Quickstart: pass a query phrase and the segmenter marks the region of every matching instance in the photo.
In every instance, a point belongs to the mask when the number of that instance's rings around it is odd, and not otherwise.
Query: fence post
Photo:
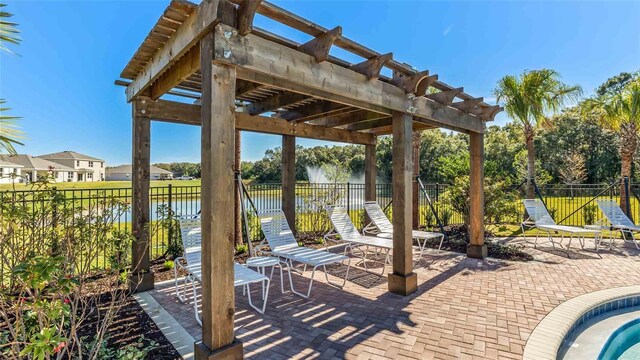
[[[168,233],[168,245],[169,243],[170,245],[173,240],[172,233],[173,218],[172,201],[172,184],[168,184],[168,215],[170,222],[169,220]]]
[[[346,206],[347,208],[347,212],[349,215],[350,217],[350,182],[347,182],[347,202]]]

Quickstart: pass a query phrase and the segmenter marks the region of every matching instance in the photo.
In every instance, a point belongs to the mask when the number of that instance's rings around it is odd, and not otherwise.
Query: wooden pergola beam
[[[307,95],[297,93],[285,92],[281,92],[264,100],[252,103],[246,106],[248,113],[252,115],[257,115],[268,112],[276,110],[279,108],[293,104],[309,98]]]
[[[503,109],[501,106],[497,105],[494,106],[482,108],[481,115],[481,119],[484,121],[492,121],[498,113],[502,111]]]
[[[375,112],[371,112],[366,110],[355,109],[350,111],[342,113],[326,116],[312,121],[311,123],[324,126],[331,127],[339,127],[346,126],[357,123],[389,117],[388,115],[380,114]]]
[[[226,1],[214,0],[204,0],[200,4],[178,29],[168,41],[159,49],[127,88],[126,91],[127,101],[131,101],[146,90],[168,69],[177,61],[190,49],[209,31],[219,22],[222,14],[230,12],[233,5]]]
[[[281,119],[262,116],[253,116],[247,113],[235,112],[235,125],[238,130],[280,135],[292,135],[298,137],[365,145],[375,143],[375,136],[371,134],[303,123],[291,123]],[[145,116],[157,121],[199,126],[201,125],[201,105],[189,104],[166,100],[158,100],[156,101],[146,101],[136,108],[134,115]]]
[[[278,117],[289,121],[298,122],[304,122],[317,119],[326,116],[335,115],[343,112],[350,107],[341,103],[337,103],[321,100],[295,109],[282,112],[277,115]]]
[[[215,28],[215,61],[237,66],[243,69],[237,76],[246,80],[257,82],[255,77],[244,78],[246,73],[260,74],[281,87],[293,83],[299,86],[295,91],[323,98],[325,93],[333,94],[332,102],[337,97],[346,105],[358,107],[372,105],[386,109],[386,113],[398,111],[429,119],[446,128],[460,128],[474,132],[483,132],[483,123],[478,117],[463,113],[455,109],[442,106],[424,97],[409,98],[405,91],[393,85],[378,80],[370,81],[363,75],[351,70],[326,63],[317,63],[314,58],[306,54],[263,39],[252,34],[240,37],[235,30],[223,24],[218,24]]]

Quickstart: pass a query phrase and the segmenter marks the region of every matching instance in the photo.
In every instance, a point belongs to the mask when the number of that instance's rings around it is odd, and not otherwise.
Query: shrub
[[[595,204],[588,204],[583,207],[582,212],[584,223],[586,225],[594,224],[596,221],[596,215],[598,210],[598,206]]]
[[[487,178],[485,182],[484,193],[485,223],[497,223],[502,221],[507,217],[515,213],[516,195],[505,182]],[[449,203],[455,212],[462,214],[463,218],[465,224],[469,225],[470,207],[470,185],[469,176],[459,176],[454,182],[446,191],[444,195],[445,200]]]
[[[164,262],[163,265],[164,270],[171,270],[173,269],[175,265],[174,261],[170,260],[168,260]]]
[[[105,196],[92,198],[89,207],[82,200],[71,201],[44,183],[38,183],[33,186],[41,191],[16,194],[0,193],[0,314],[0,359],[98,358],[109,327],[113,324],[116,314],[127,301],[128,270],[131,265],[130,251],[133,237],[129,232],[118,230],[114,223],[128,210],[128,204]],[[96,266],[107,262],[107,269],[97,273]],[[92,334],[91,339],[77,335],[88,331]]]
[[[239,244],[235,246],[236,255],[243,254],[247,252],[248,252],[248,245],[246,244]]]
[[[442,223],[443,226],[447,226],[450,225],[452,217],[453,217],[453,212],[451,209],[447,208],[443,208],[440,212],[440,219]]]

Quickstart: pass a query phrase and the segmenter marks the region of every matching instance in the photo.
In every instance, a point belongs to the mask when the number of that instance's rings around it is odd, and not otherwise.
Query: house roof
[[[39,158],[48,159],[56,159],[54,160],[63,159],[84,160],[95,161],[99,161],[104,162],[104,160],[90,156],[78,153],[74,151],[64,151],[48,154],[38,156]]]
[[[8,156],[8,160],[12,163],[20,165],[26,170],[48,171],[52,169],[60,171],[67,171],[76,172],[76,170],[72,168],[44,159],[38,157],[34,157],[30,155],[22,154]]]
[[[23,166],[12,162],[7,159],[3,156],[1,157],[0,158],[0,167],[23,167]]]
[[[107,173],[132,173],[132,165],[128,164],[124,164],[126,165],[122,165],[115,167],[108,167],[106,170]],[[152,165],[150,167],[150,173],[167,174],[173,174],[172,172]]]

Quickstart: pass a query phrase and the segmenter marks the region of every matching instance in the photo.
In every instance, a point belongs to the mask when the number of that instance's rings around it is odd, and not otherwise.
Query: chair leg
[[[198,312],[198,305],[196,287],[195,283],[196,283],[195,279],[191,279],[192,288],[193,296],[194,311],[196,320],[198,322],[201,327],[202,325],[202,321]]]

